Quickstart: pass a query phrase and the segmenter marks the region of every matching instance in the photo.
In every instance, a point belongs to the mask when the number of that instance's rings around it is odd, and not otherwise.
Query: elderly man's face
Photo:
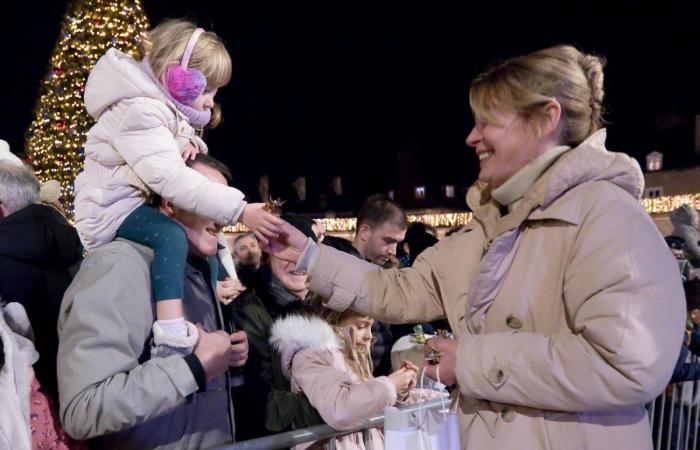
[[[300,271],[296,270],[296,264],[288,261],[283,260],[274,256],[270,255],[269,260],[270,267],[273,273],[287,290],[301,298],[308,292],[308,288],[306,287],[307,273],[304,271]]]
[[[218,234],[221,230],[222,226],[213,222],[212,220],[177,207],[171,203],[164,200],[161,206],[163,212],[183,226],[188,240],[190,254],[196,256],[201,257],[214,256],[217,252]],[[227,183],[224,177],[218,170],[208,166],[199,162],[194,162],[190,167],[199,172],[214,182],[226,185]]]

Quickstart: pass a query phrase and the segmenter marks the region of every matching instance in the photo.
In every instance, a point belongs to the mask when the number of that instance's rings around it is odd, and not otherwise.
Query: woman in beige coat
[[[441,379],[458,385],[462,447],[466,449],[651,449],[649,422],[643,405],[659,394],[669,380],[680,348],[684,320],[683,293],[677,267],[654,224],[639,203],[644,180],[637,162],[626,155],[607,151],[601,121],[603,78],[601,59],[567,46],[557,46],[508,60],[478,76],[471,85],[470,101],[476,124],[466,140],[479,156],[480,176],[466,197],[475,217],[461,230],[422,253],[412,268],[386,271],[305,239],[290,229],[285,242],[275,242],[272,249],[281,257],[297,261],[297,269],[308,268],[310,289],[329,299],[327,306],[340,310],[349,307],[388,322],[423,322],[447,316],[456,340],[433,340],[430,345],[442,353],[439,364]]]

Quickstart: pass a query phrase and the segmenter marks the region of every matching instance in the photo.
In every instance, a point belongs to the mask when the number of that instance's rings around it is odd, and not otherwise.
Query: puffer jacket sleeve
[[[86,259],[78,275],[64,297],[59,325],[58,376],[61,421],[66,432],[73,438],[83,440],[130,428],[170,411],[199,389],[196,380],[184,358],[178,355],[165,358],[156,358],[140,363],[145,344],[149,338],[154,315],[150,298],[150,273],[145,262],[123,250],[115,250],[96,259]],[[114,279],[128,280],[115,289]]]
[[[168,109],[158,101],[150,99],[144,99],[139,102],[131,103],[127,108],[112,143],[114,147],[143,182],[151,189],[165,199],[186,210],[206,217],[220,224],[236,224],[246,204],[243,193],[237,189],[214,182],[200,173],[188,167],[182,159],[179,146],[167,124],[168,120]]]
[[[573,237],[568,262],[564,270],[563,291],[564,310],[571,332],[553,335],[514,331],[462,336],[458,342],[456,375],[462,392],[466,397],[557,411],[598,411],[644,404],[660,393],[671,377],[681,345],[685,316],[683,292],[677,266],[653,222],[633,197],[608,183],[591,183],[579,204],[582,220]]]
[[[359,384],[354,383],[349,374],[334,366],[332,362],[332,353],[328,350],[318,350],[309,349],[298,352],[294,357],[292,363],[292,380],[307,396],[312,406],[316,408],[325,422],[334,429],[339,430],[351,429],[360,425],[373,416],[382,412],[388,407],[396,403],[397,394],[393,383],[385,376],[376,378]]]

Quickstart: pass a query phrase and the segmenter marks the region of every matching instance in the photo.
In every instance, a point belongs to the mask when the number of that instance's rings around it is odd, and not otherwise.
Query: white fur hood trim
[[[319,350],[333,350],[342,348],[342,343],[330,324],[318,317],[311,317],[296,315],[291,315],[277,321],[273,324],[269,342],[281,354],[283,371],[289,379],[292,359],[297,352],[308,349]]]

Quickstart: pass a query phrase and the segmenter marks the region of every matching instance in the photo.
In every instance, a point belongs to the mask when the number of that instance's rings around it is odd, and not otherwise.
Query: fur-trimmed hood
[[[273,325],[269,342],[282,356],[282,369],[286,377],[290,379],[292,359],[297,352],[308,349],[319,350],[339,350],[343,348],[343,343],[329,323],[319,317],[296,315],[290,315],[276,321]]]

